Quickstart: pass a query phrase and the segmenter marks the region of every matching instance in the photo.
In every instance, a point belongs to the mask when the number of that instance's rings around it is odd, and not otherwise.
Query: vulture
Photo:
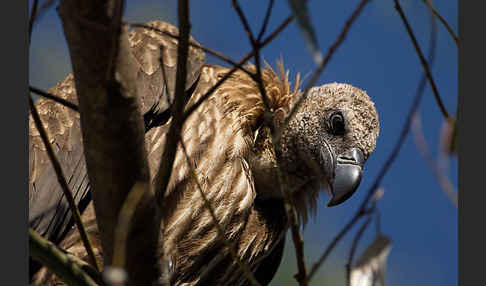
[[[281,262],[285,241],[285,234],[289,227],[279,183],[279,172],[290,192],[298,220],[303,225],[316,210],[318,195],[326,189],[331,197],[328,206],[338,205],[348,199],[356,190],[360,183],[364,164],[374,149],[379,131],[379,120],[374,104],[365,91],[346,83],[331,83],[313,87],[286,127],[284,121],[302,94],[298,86],[298,75],[293,88],[281,62],[275,71],[268,64],[261,71],[268,107],[264,103],[258,86],[254,80],[243,71],[237,71],[197,108],[184,123],[181,134],[189,160],[185,155],[182,146],[178,146],[171,177],[163,199],[161,234],[161,245],[169,262],[170,285],[251,285],[237,264],[233,259],[226,244],[218,235],[216,225],[198,189],[198,184],[209,201],[226,239],[234,245],[234,251],[240,260],[245,263],[261,285],[269,284]],[[173,98],[178,41],[156,31],[144,28],[134,28],[129,35],[132,52],[139,66],[136,78],[142,83],[139,92],[141,110],[145,114],[146,132],[145,138],[151,176],[153,180],[160,163],[168,129],[171,123],[169,104]],[[66,251],[88,262],[87,256],[42,141],[31,117],[29,121],[29,223],[30,227]],[[85,162],[78,113],[49,99],[37,99],[36,106],[80,211],[98,259],[102,262],[101,249]],[[205,64],[205,54],[199,49],[192,46],[189,50],[186,108],[190,107],[231,69],[225,67]],[[46,269],[31,260],[30,265],[31,285],[58,285],[62,283]],[[52,88],[49,92],[74,103],[78,102],[72,74]],[[178,29],[165,22],[153,21],[146,25],[177,35]],[[272,128],[284,127],[278,148],[272,148]],[[272,113],[273,125],[264,119],[267,110]],[[248,64],[247,69],[254,72],[256,67]],[[162,80],[165,71],[167,81]]]

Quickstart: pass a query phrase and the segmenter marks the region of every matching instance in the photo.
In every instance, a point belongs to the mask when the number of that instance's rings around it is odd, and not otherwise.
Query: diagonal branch
[[[100,268],[96,260],[92,246],[88,238],[87,233],[81,220],[81,217],[75,201],[70,190],[64,175],[60,164],[55,155],[51,145],[46,131],[43,126],[39,115],[36,108],[30,95],[29,96],[29,105],[32,117],[39,132],[43,142],[46,148],[46,151],[55,171],[58,181],[69,205],[71,211],[76,225],[78,228],[82,242],[93,265],[99,272]]]
[[[34,0],[33,4],[29,21],[28,32],[28,36],[29,44],[30,46],[31,40],[33,25],[35,21],[37,15],[37,11],[38,5],[39,0]]]
[[[250,27],[247,19],[237,1],[238,0],[232,0],[232,3],[233,7],[236,11],[241,21],[247,35],[247,36],[254,47],[257,43],[254,37]]]
[[[399,14],[404,24],[412,42],[421,62],[433,91],[434,96],[441,112],[447,121],[451,119],[444,105],[434,81],[429,67],[425,58],[414,35],[412,30],[398,0],[394,0],[395,4],[395,7]]]
[[[94,286],[98,285],[88,273],[95,273],[94,269],[91,269],[89,265],[85,264],[66,254],[55,246],[54,244],[44,238],[32,229],[29,227],[29,248],[30,256],[44,265],[64,282],[69,285],[90,286]]]
[[[51,94],[35,87],[29,86],[29,91],[43,97],[47,98],[63,105],[77,112],[79,112],[79,107],[75,104],[69,101],[57,96]]]
[[[155,184],[156,196],[160,207],[170,179],[178,144],[178,138],[181,132],[184,120],[183,111],[185,103],[185,91],[187,68],[187,62],[189,47],[190,24],[189,19],[189,5],[188,0],[180,0],[178,6],[179,36],[177,59],[176,81],[174,102],[171,107],[172,111],[172,123],[168,132],[160,166],[155,179]]]
[[[452,29],[445,19],[434,9],[430,0],[423,0],[423,1],[429,9],[432,14],[439,19],[439,20],[445,27],[451,36],[454,40],[457,46],[459,41],[457,37]]]
[[[274,4],[274,0],[270,0],[268,8],[267,8],[263,24],[261,29],[258,35],[256,40],[257,42],[261,42],[261,38],[262,39],[268,25],[270,17]]]

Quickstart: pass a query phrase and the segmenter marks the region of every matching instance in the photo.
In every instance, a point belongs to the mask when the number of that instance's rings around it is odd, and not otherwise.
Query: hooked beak
[[[353,148],[351,150],[337,156],[334,173],[334,177],[331,181],[330,185],[332,196],[331,201],[326,205],[329,207],[338,205],[342,203],[352,196],[357,189],[360,183],[362,175],[362,169],[365,159],[363,152],[358,148]]]

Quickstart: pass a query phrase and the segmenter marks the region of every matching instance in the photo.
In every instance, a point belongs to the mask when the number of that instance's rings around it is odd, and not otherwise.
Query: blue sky
[[[319,79],[318,85],[335,81],[349,83],[365,90],[374,101],[380,118],[381,127],[376,149],[366,164],[362,183],[356,194],[343,205],[326,209],[327,195],[322,193],[317,215],[306,227],[304,233],[307,262],[312,263],[358,207],[365,193],[395,144],[411,103],[423,70],[412,44],[391,0],[374,0],[367,6]],[[381,216],[381,231],[392,238],[393,243],[388,262],[387,279],[390,285],[457,285],[458,251],[457,210],[444,194],[415,144],[412,135],[408,137],[400,154],[382,184],[386,191],[378,206]],[[191,1],[192,36],[202,44],[220,52],[238,61],[252,49],[230,1]],[[69,57],[59,18],[52,7],[39,21],[34,28],[30,52],[29,83],[37,87],[47,89],[65,77],[71,70]],[[438,37],[436,58],[432,73],[449,114],[455,115],[458,94],[457,47],[443,26],[438,23]],[[262,51],[264,59],[273,66],[281,56],[293,79],[299,71],[303,75],[312,73],[316,66],[295,23],[292,23],[280,36]],[[321,51],[325,53],[340,31],[345,21],[359,1],[323,1],[309,0],[310,13]],[[128,0],[124,17],[130,21],[165,20],[176,24],[176,1],[138,1]],[[444,120],[435,102],[431,89],[427,87],[420,111],[425,136],[433,157],[437,156],[440,132]],[[353,232],[339,246],[320,271],[311,285],[320,285],[325,282],[344,284],[344,267]],[[425,54],[428,48],[429,18],[427,9],[422,1],[400,1]],[[295,285],[291,278],[296,272],[292,242],[288,241],[283,264],[272,285]],[[242,1],[242,6],[254,31],[260,28],[268,1]],[[434,1],[435,8],[457,32],[457,1]],[[272,31],[291,13],[285,0],[276,2],[268,30]],[[452,159],[447,173],[453,185],[457,187],[457,160]],[[375,231],[371,228],[366,233],[359,250],[373,239]],[[206,62],[213,64],[224,64],[209,55]]]

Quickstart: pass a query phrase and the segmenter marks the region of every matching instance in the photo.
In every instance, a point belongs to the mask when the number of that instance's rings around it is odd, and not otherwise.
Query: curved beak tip
[[[349,154],[343,154],[347,158],[341,161],[339,157],[335,169],[335,176],[331,185],[331,189],[332,197],[326,207],[330,207],[338,205],[344,202],[348,199],[354,194],[358,187],[360,183],[362,175],[362,166],[364,162],[362,154],[360,150],[355,149],[351,152],[353,156],[348,156]]]

